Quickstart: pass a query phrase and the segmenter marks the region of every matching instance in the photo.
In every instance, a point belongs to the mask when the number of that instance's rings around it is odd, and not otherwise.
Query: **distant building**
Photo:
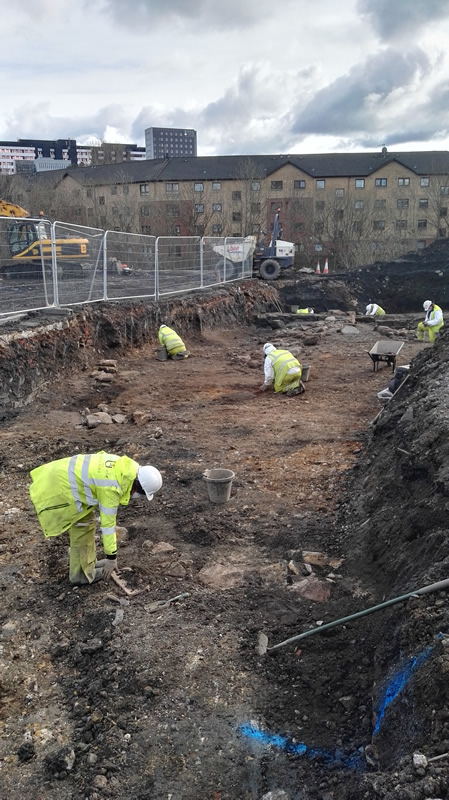
[[[197,134],[195,130],[191,129],[185,129],[154,127],[145,129],[145,139],[146,159],[168,158],[172,157],[193,156],[197,156]]]
[[[145,147],[139,147],[135,144],[111,143],[103,143],[97,146],[91,145],[78,145],[76,140],[70,139],[47,140],[29,139],[19,139],[15,141],[0,141],[0,174],[11,174],[54,169],[62,169],[69,166],[85,166],[111,164],[145,159]],[[48,165],[50,161],[58,162],[58,166]],[[28,168],[25,164],[32,164]],[[37,161],[41,162],[38,166]]]

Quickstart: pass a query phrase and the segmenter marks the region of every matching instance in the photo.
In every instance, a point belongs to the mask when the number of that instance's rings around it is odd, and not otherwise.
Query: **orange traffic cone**
[[[315,272],[317,273],[315,274],[321,274],[320,265],[320,261],[318,260]]]
[[[326,257],[324,269],[323,272],[323,274],[327,275],[329,272],[328,264],[328,260]]]

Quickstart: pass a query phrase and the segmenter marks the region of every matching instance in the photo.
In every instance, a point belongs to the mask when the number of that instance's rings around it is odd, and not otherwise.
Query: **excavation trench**
[[[369,424],[379,410],[376,394],[391,377],[386,367],[374,373],[367,354],[373,338],[372,328],[362,325],[356,340],[341,333],[342,324],[317,321],[314,338],[306,324],[272,330],[259,316],[279,309],[275,289],[250,283],[160,305],[112,304],[83,309],[59,320],[3,332],[1,353],[3,412],[0,429],[2,484],[0,551],[1,624],[0,753],[4,797],[44,796],[47,800],[89,798],[252,800],[277,791],[294,800],[448,797],[444,762],[435,762],[420,773],[412,766],[412,752],[420,748],[430,757],[449,750],[446,637],[448,616],[446,593],[413,600],[263,657],[254,651],[259,631],[265,631],[271,643],[448,576],[449,553],[445,533],[447,486],[446,388],[449,383],[449,350],[444,336],[432,350],[407,340],[403,360],[415,362],[407,387],[372,428]],[[28,470],[51,459],[100,449],[124,452],[163,471],[164,488],[150,505],[134,504],[120,511],[119,523],[126,528],[119,546],[120,575],[130,589],[150,589],[128,599],[113,584],[73,590],[67,583],[67,543],[63,536],[45,543],[27,496]],[[305,396],[290,399],[256,391],[262,382],[261,344],[268,339],[297,351],[301,361],[313,365]],[[187,342],[193,356],[180,364],[155,360],[157,326],[161,320],[172,322]],[[210,504],[202,473],[217,466],[235,472],[230,501],[222,506]],[[117,362],[110,382],[102,383],[91,376],[97,363],[106,358]],[[100,410],[121,420],[87,428],[87,413]],[[189,595],[153,614],[151,603],[179,595]]]

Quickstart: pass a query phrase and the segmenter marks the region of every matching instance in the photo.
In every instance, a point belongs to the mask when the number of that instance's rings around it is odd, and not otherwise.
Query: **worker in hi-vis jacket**
[[[365,316],[378,316],[385,315],[386,313],[384,309],[379,305],[375,303],[371,303],[366,306]]]
[[[150,501],[162,485],[162,476],[154,466],[141,466],[128,456],[117,456],[100,451],[94,454],[80,454],[50,462],[32,470],[30,474],[32,481],[29,492],[45,537],[54,537],[68,530],[70,540],[69,579],[72,584],[91,584],[103,578],[109,578],[117,565],[116,518],[119,505],[127,506],[132,498],[142,495]],[[96,562],[95,536],[96,524],[95,512],[99,513],[103,547],[105,558]]]
[[[159,341],[162,347],[165,347],[168,357],[175,360],[179,360],[188,357],[189,353],[186,348],[184,343],[177,333],[172,329],[163,323],[159,328],[158,337]]]
[[[264,362],[264,383],[261,388],[261,391],[265,391],[272,387],[274,382],[274,391],[285,393],[289,396],[293,396],[304,392],[304,387],[301,381],[302,368],[300,363],[289,351],[276,348],[272,343],[266,343],[263,348],[265,357]]]
[[[442,309],[431,300],[426,300],[423,304],[423,308],[426,312],[426,316],[423,322],[418,323],[417,330],[417,336],[418,340],[423,341],[425,337],[425,332],[427,331],[430,342],[434,342],[435,336],[444,324]]]

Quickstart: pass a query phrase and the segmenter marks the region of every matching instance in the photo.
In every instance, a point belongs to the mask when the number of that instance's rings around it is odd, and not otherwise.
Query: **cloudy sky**
[[[144,129],[150,126],[192,127],[198,131],[198,155],[353,151],[379,148],[385,144],[391,149],[449,149],[449,3],[445,0],[274,0],[24,0],[5,7],[1,25],[2,101],[0,108],[0,139],[73,137],[83,142],[94,136],[102,140],[144,143]]]

